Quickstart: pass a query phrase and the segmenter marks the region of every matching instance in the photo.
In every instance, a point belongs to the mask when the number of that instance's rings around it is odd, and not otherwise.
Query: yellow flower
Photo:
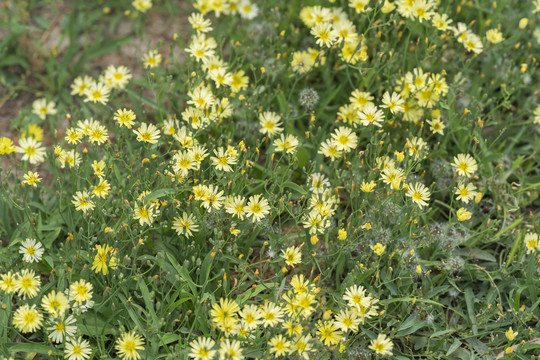
[[[24,174],[24,179],[26,179],[22,181],[23,184],[27,184],[31,186],[37,187],[36,183],[42,182],[41,181],[42,179],[40,178],[38,173],[36,172],[29,171],[27,174]]]
[[[141,358],[140,353],[139,355],[138,350],[144,350],[144,341],[141,336],[132,332],[127,333],[123,333],[120,338],[116,340],[115,348],[120,356],[123,360],[137,360]]]
[[[43,129],[36,124],[33,124],[28,126],[28,137],[25,130],[24,129],[21,133],[21,138],[31,137],[32,138],[40,142],[43,138]]]
[[[428,205],[428,202],[430,198],[430,193],[427,187],[421,183],[417,183],[413,185],[408,185],[406,196],[411,197],[413,201],[421,208]]]
[[[342,336],[342,334],[334,320],[324,321],[319,320],[316,326],[317,330],[316,334],[321,336],[320,340],[323,344],[327,346],[332,346],[338,344]]]
[[[35,262],[39,262],[41,259],[44,252],[44,248],[43,248],[41,243],[32,238],[28,238],[21,242],[21,246],[19,250],[19,253],[23,254],[23,260],[30,263]]]
[[[486,32],[486,36],[487,40],[493,44],[496,44],[501,42],[505,39],[504,38],[500,30],[496,29],[491,29]]]
[[[83,360],[88,359],[92,351],[90,348],[90,344],[87,340],[83,340],[81,336],[77,339],[71,339],[66,345],[64,350],[65,356],[63,356],[69,360]]]
[[[316,41],[317,45],[321,46],[331,47],[338,38],[339,35],[337,31],[335,31],[330,23],[324,22],[318,24],[311,29],[311,34],[315,36],[317,40]]]
[[[396,150],[394,153],[395,157],[396,155],[396,160],[398,163],[403,161],[405,159],[405,155],[404,152],[400,152]]]
[[[211,350],[215,345],[215,341],[210,338],[200,337],[190,343],[191,351],[188,356],[196,360],[207,360],[215,358],[216,350]]]
[[[71,284],[69,290],[69,294],[70,300],[74,300],[77,304],[81,304],[81,303],[90,301],[92,298],[92,293],[93,285],[85,280],[81,279],[81,280],[75,282]]]
[[[159,210],[155,210],[155,214],[153,209],[156,209],[152,206],[148,206],[144,205],[140,207],[138,205],[134,210],[134,218],[135,220],[139,220],[140,225],[143,226],[145,223],[150,226],[153,221],[155,216],[159,213]]]
[[[100,179],[100,182],[96,185],[92,191],[92,194],[100,198],[106,198],[111,188],[109,183],[104,179]]]
[[[129,70],[126,66],[120,66],[116,67],[111,64],[104,72],[102,76],[103,81],[109,86],[113,88],[120,89],[124,89],[127,84],[132,77],[132,75]]]
[[[210,159],[217,170],[221,170],[225,172],[230,172],[234,169],[230,166],[237,164],[237,156],[231,156],[228,151],[227,151],[222,147],[218,147],[220,148],[214,149],[214,153],[216,156],[210,158]]]
[[[513,331],[512,327],[510,327],[505,333],[505,335],[508,341],[513,341],[519,333]]]
[[[372,246],[370,246],[373,251],[376,255],[381,256],[384,252],[386,248],[386,246],[381,244],[382,243],[377,243],[376,245]]]
[[[265,328],[269,326],[274,327],[278,325],[279,323],[283,322],[283,318],[284,314],[282,308],[278,305],[272,302],[266,302],[263,306],[262,311],[261,309],[262,318],[261,320],[263,325]]]
[[[245,359],[242,353],[241,343],[239,341],[226,339],[220,343],[219,354],[220,352],[220,359],[237,360]]]
[[[199,227],[196,223],[193,213],[188,215],[185,211],[182,216],[183,217],[178,216],[174,218],[172,229],[176,231],[178,235],[184,235],[188,238],[192,236],[192,232],[197,232]]]
[[[144,68],[151,68],[159,66],[162,61],[162,56],[155,50],[150,50],[148,53],[143,56],[142,61],[143,59]]]
[[[69,309],[69,302],[64,293],[53,291],[46,295],[42,297],[42,307],[50,314],[54,315],[54,317],[62,317],[67,309]]]
[[[281,134],[280,138],[274,140],[273,144],[276,148],[277,152],[281,151],[290,154],[294,154],[299,143],[298,138],[290,134],[285,135]]]
[[[276,335],[269,341],[268,345],[270,345],[270,353],[275,353],[275,356],[281,356],[285,355],[289,353],[291,348],[291,342],[286,339],[283,335]]]
[[[365,11],[369,10],[368,3],[369,5],[369,0],[349,0],[349,7],[353,8],[357,14],[360,13],[367,12]]]
[[[468,211],[464,208],[461,208],[457,210],[457,215],[458,221],[464,221],[468,220],[472,217],[472,213]]]
[[[471,177],[477,169],[477,164],[475,160],[471,155],[467,154],[459,154],[453,158],[455,162],[450,165],[456,168],[456,171],[460,176]]]
[[[381,9],[381,11],[385,14],[389,13],[395,9],[395,5],[392,3],[386,0],[385,1]]]
[[[373,180],[369,182],[362,181],[362,183],[360,189],[361,191],[366,192],[372,192],[376,185],[376,184]]]
[[[105,126],[102,125],[96,122],[97,123],[94,123],[90,130],[89,137],[89,141],[92,143],[96,143],[100,145],[106,141],[108,140],[108,131]]]
[[[262,322],[261,320],[262,314],[257,306],[253,304],[251,305],[246,305],[239,313],[243,320],[243,324],[246,328],[246,330],[251,330],[256,328]]]
[[[41,162],[43,162],[45,158],[46,152],[44,147],[42,147],[42,143],[33,138],[29,137],[27,138],[21,138],[19,141],[19,145],[15,149],[16,152],[23,154],[22,160],[28,160],[30,164],[35,164]],[[8,153],[12,151],[6,152]]]
[[[259,114],[259,123],[261,127],[260,132],[267,135],[271,137],[272,136],[281,133],[284,129],[280,127],[281,125],[281,118],[277,113],[266,111]]]
[[[68,128],[66,131],[65,139],[68,143],[73,145],[79,143],[81,140],[84,134],[81,129],[75,128]]]
[[[117,121],[117,122],[120,126],[124,126],[130,130],[132,126],[136,117],[135,113],[131,110],[125,109],[126,108],[122,109],[118,109],[115,113],[113,119]]]
[[[37,115],[43,120],[46,118],[46,115],[53,115],[57,113],[54,102],[49,102],[44,98],[40,99],[38,99],[34,101],[32,105],[33,109],[33,113]]]
[[[350,330],[355,334],[358,330],[358,326],[361,322],[361,320],[358,316],[358,312],[354,309],[348,309],[340,311],[336,316],[336,324],[341,330],[346,332]]]
[[[147,142],[153,144],[157,143],[160,137],[160,132],[158,128],[152,124],[141,123],[141,124],[138,130],[134,130],[134,132],[137,136],[137,140],[140,142]]]
[[[84,215],[88,210],[92,210],[95,206],[94,202],[91,199],[91,195],[86,191],[78,191],[73,197],[72,203],[75,205],[75,209],[78,211],[83,211]]]
[[[9,154],[15,151],[16,149],[11,139],[10,139],[6,137],[1,137],[0,140],[0,155]]]
[[[220,298],[219,303],[217,302],[213,304],[211,312],[212,320],[217,327],[223,330],[223,329],[231,327],[234,328],[238,321],[237,315],[236,314],[240,309],[237,303],[231,300]]]
[[[13,316],[13,325],[20,331],[24,333],[30,333],[35,331],[41,328],[43,317],[43,315],[36,309],[34,304],[30,309],[29,304],[25,304],[16,310]]]
[[[538,234],[534,233],[528,233],[525,235],[524,242],[527,250],[527,254],[529,254],[535,250],[540,250],[540,244],[538,240]]]
[[[473,184],[469,183],[468,184],[462,183],[460,183],[457,188],[455,192],[456,195],[458,195],[457,199],[462,201],[467,204],[467,203],[477,195],[476,188]]]
[[[335,143],[338,151],[343,151],[347,152],[352,150],[357,147],[358,139],[357,135],[349,128],[345,127],[341,127],[337,129],[332,135],[332,139]]]
[[[189,18],[188,19],[189,23],[191,24],[192,28],[198,32],[200,32],[204,33],[214,30],[211,26],[212,24],[210,20],[204,18],[203,14],[193,12]]]
[[[383,334],[379,334],[377,338],[376,339],[371,341],[369,348],[375,351],[376,354],[387,355],[391,355],[392,353],[391,351],[393,347],[391,340],[387,338],[387,336]]]
[[[443,131],[445,127],[444,123],[442,122],[440,118],[434,118],[436,119],[428,120],[427,119],[427,123],[430,125],[430,129],[433,133],[437,133],[441,135],[445,135]]]
[[[296,351],[300,357],[304,359],[308,359],[309,357],[309,352],[312,351],[312,346],[311,342],[312,338],[310,334],[309,334],[305,336],[299,336],[295,339],[293,339],[292,344],[293,351]]]
[[[108,266],[112,269],[116,269],[118,262],[116,255],[118,251],[107,244],[103,246],[97,244],[95,248],[97,252],[94,258],[93,264],[91,270],[94,270],[97,274],[101,271],[104,275],[108,275]]]
[[[251,217],[252,222],[261,221],[264,217],[270,213],[270,207],[267,200],[261,197],[263,195],[259,194],[258,195],[254,195],[250,197],[246,206],[245,212],[247,217]]]
[[[84,93],[86,97],[84,103],[89,101],[95,103],[99,102],[104,105],[106,104],[109,98],[111,89],[110,87],[100,82],[94,82],[88,87]]]
[[[13,274],[10,270],[7,274],[0,274],[0,289],[1,289],[8,294],[12,293],[16,291],[16,287],[15,286],[16,282],[17,274]]]
[[[347,238],[347,231],[343,229],[339,229],[338,232],[338,240],[343,241]]]
[[[78,76],[80,77],[75,78],[71,86],[72,92],[71,90],[71,95],[78,95],[82,96],[89,87],[93,82],[93,80],[90,76],[86,76],[82,77]]]
[[[298,248],[293,246],[286,249],[287,250],[282,250],[282,254],[281,256],[285,261],[287,265],[292,266],[301,262],[301,255],[300,248]]]
[[[144,13],[152,7],[152,1],[150,0],[135,0],[132,2],[132,6],[137,10],[143,13]]]
[[[24,299],[28,298],[29,299],[34,298],[38,293],[41,283],[39,276],[35,274],[34,270],[25,269],[18,276],[15,281],[14,287],[20,297],[22,295]]]

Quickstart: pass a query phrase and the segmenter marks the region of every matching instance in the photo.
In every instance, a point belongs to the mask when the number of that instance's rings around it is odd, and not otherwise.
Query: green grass
[[[300,16],[318,1],[258,1],[258,15],[250,21],[237,14],[205,14],[214,29],[205,35],[216,40],[215,54],[228,64],[227,72],[244,71],[249,85],[237,92],[210,79],[210,74],[186,50],[197,36],[187,20],[193,6],[168,0],[156,1],[146,13],[138,12],[129,1],[77,2],[35,0],[5,2],[0,18],[0,85],[6,90],[0,94],[5,113],[3,134],[17,146],[30,131],[47,150],[42,162],[30,163],[18,151],[0,155],[2,167],[0,174],[0,276],[32,269],[42,281],[37,296],[26,298],[0,281],[0,357],[64,359],[67,344],[80,336],[90,344],[90,359],[123,358],[116,347],[122,335],[132,331],[144,340],[144,349],[137,351],[142,359],[187,359],[193,341],[208,336],[216,342],[216,351],[226,340],[238,341],[246,358],[272,359],[270,339],[283,334],[294,348],[299,336],[289,336],[281,325],[257,326],[246,335],[225,332],[210,312],[222,298],[233,300],[243,309],[269,301],[285,306],[285,296],[301,299],[291,283],[294,275],[304,275],[311,307],[306,316],[287,314],[284,318],[300,325],[300,336],[312,335],[305,358],[336,359],[383,358],[369,347],[379,334],[385,334],[393,344],[391,359],[459,359],[532,358],[540,355],[539,247],[530,250],[525,241],[526,234],[538,234],[540,171],[538,67],[540,17],[531,1],[441,1],[433,10],[461,24],[480,37],[484,48],[479,54],[467,51],[451,30],[439,31],[429,22],[407,17],[395,10],[384,14],[378,1],[370,0],[370,11],[357,14],[345,0],[327,1],[321,6],[341,9],[359,33],[357,50],[367,57],[352,64],[341,59],[342,44],[322,49]],[[416,105],[422,113],[411,121],[382,107],[385,118],[380,127],[349,124],[337,116],[355,89],[370,93],[379,107],[385,91],[406,94],[398,87],[402,78],[417,69],[444,77],[449,88],[431,107]],[[78,312],[72,298],[65,316],[75,316],[75,336],[56,344],[49,340],[51,316],[41,300],[52,291],[64,292],[80,279],[93,285],[91,309]],[[357,332],[344,331],[333,344],[324,344],[317,330],[346,309],[353,309],[343,297],[353,285],[362,286],[375,302]],[[223,208],[208,210],[192,191],[200,183],[247,200],[258,194],[268,201],[269,211],[261,220],[234,217]],[[126,65],[133,76],[123,88],[113,89],[105,104],[84,101],[86,97],[71,94],[74,78],[90,75],[96,81],[109,65]],[[207,107],[202,114],[215,114],[206,127],[197,127],[182,119],[192,92],[204,83],[217,99],[228,99],[232,113],[220,118],[218,107]],[[295,136],[300,144],[290,153],[279,152],[274,142],[280,135],[266,136],[260,132],[259,115],[266,110],[280,115],[283,133]],[[309,181],[314,173],[322,173],[329,182],[318,214],[324,225],[315,239],[306,222],[316,196]],[[100,181],[91,164],[104,160],[103,177],[112,186],[105,198],[93,197],[94,209],[78,211],[72,200],[79,191],[91,192]],[[334,160],[318,150],[343,125],[357,135],[357,145]],[[64,139],[66,130],[91,117],[108,130],[102,145],[87,134],[75,146]],[[195,142],[207,149],[208,157],[179,180],[173,164],[177,152],[190,152]],[[22,332],[13,317],[23,304],[36,305],[44,319],[36,331]],[[210,159],[219,147],[237,149],[231,172],[220,171]],[[39,261],[27,264],[19,250],[23,241],[35,238],[46,250]],[[383,162],[393,159],[405,177],[397,190],[382,180]],[[458,154],[471,154],[478,166],[472,177],[460,176],[451,165]],[[322,50],[306,73],[293,72],[295,51]],[[424,208],[412,201],[402,184],[423,183],[431,194]],[[97,245],[110,245],[116,252],[107,254],[108,274],[93,269]],[[143,122],[162,130],[156,143],[138,141],[135,132]],[[192,216],[199,229],[189,236],[175,232],[177,218],[185,213]],[[466,203],[456,199],[455,190],[465,180],[482,194]],[[56,113],[40,118],[33,110],[32,101],[42,98],[55,102]],[[137,117],[131,130],[112,119],[117,109],[131,109]],[[160,209],[153,219],[142,224],[133,216],[140,205]],[[293,245],[301,250],[301,262],[288,267],[281,253]],[[142,59],[147,50],[157,50],[164,58],[157,67],[145,67]],[[431,110],[439,110],[444,127],[443,135],[430,131]],[[149,30],[173,18],[178,37]],[[499,28],[505,40],[495,45],[485,39],[487,30]],[[316,92],[319,100],[311,107],[299,95],[308,87]],[[35,188],[22,182],[28,171],[37,172],[42,179]],[[81,158],[77,167],[58,161],[72,150]],[[410,143],[421,137],[426,145],[416,154]],[[471,212],[471,219],[457,221],[460,207]],[[372,193],[359,190],[363,182],[376,182]],[[164,131],[172,118],[177,137]],[[519,334],[511,341],[505,335],[510,327]],[[372,250],[377,243],[386,247],[380,256]],[[298,350],[281,358],[302,358]],[[338,240],[340,231],[346,230],[345,240]],[[110,267],[111,256],[117,259],[117,266]],[[145,51],[129,53],[130,46]]]

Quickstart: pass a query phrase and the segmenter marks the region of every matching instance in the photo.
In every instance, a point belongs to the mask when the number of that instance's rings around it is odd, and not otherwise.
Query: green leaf
[[[138,282],[145,305],[145,310],[149,311],[153,322],[158,324],[159,320],[154,309],[153,301],[151,300],[149,290],[145,282],[141,278]]]
[[[398,329],[398,331],[401,331],[408,328],[413,326],[417,320],[417,316],[416,314],[412,314],[404,321]]]
[[[412,303],[414,299],[409,297],[403,297],[401,298],[395,298],[383,299],[378,302],[382,305],[385,305],[396,302],[410,302]],[[435,305],[442,307],[446,307],[446,306],[442,304],[432,300],[426,299],[416,299],[416,303],[417,302],[425,303]]]
[[[398,331],[395,336],[399,337],[409,335],[414,333],[423,327],[426,326],[426,322],[422,320],[421,321],[417,321],[415,322],[410,326],[404,329]]]
[[[136,100],[146,103],[146,104],[155,109],[158,110],[160,109],[160,106],[154,101],[148,98],[143,96],[128,88],[124,89],[125,93],[126,92],[132,97]]]
[[[476,321],[476,316],[474,310],[474,294],[471,288],[467,288],[465,291],[465,299],[467,307],[468,315],[470,321],[472,325],[472,330],[474,335],[477,335],[478,331],[478,327]]]
[[[523,238],[523,235],[521,234],[517,234],[519,235],[515,236],[513,244],[511,249],[508,255],[506,262],[506,266],[507,268],[510,264],[517,251],[518,250]]]
[[[177,272],[180,276],[188,285],[191,291],[194,296],[198,293],[198,289],[196,288],[200,287],[194,282],[186,269],[182,266],[178,264],[178,263],[171,254],[167,253],[167,256],[169,260]]]
[[[298,147],[296,154],[297,159],[298,161],[298,165],[300,168],[304,168],[306,166],[309,159],[310,158],[309,153],[305,148],[301,146],[302,147]]]
[[[167,345],[176,341],[179,341],[179,335],[170,333],[163,334],[165,335],[160,336],[160,345],[163,346]]]
[[[283,184],[284,189],[285,188],[288,188],[295,191],[300,194],[302,195],[306,195],[307,193],[307,191],[302,187],[297,184],[290,181],[288,181]]]
[[[165,189],[160,189],[153,191],[148,195],[145,197],[145,201],[148,202],[162,197],[168,195],[175,193],[175,189],[169,188],[163,188]]]
[[[285,115],[289,114],[289,106],[287,100],[286,100],[283,92],[281,91],[277,94],[277,98],[279,107],[281,113]]]
[[[45,345],[41,344],[29,343],[21,343],[8,346],[8,351],[14,353],[18,352],[27,353],[35,353],[44,354],[48,355],[50,353],[56,355],[61,355],[64,353],[61,351],[56,349],[52,346]]]
[[[472,257],[473,258],[491,262],[497,262],[497,260],[492,254],[487,251],[476,248],[471,248],[469,249],[458,249],[456,252],[457,255],[464,256]]]
[[[124,37],[118,38],[103,42],[99,41],[95,44],[85,50],[83,54],[79,59],[76,65],[75,70],[76,74],[81,69],[82,65],[87,63],[91,59],[117,50],[124,44],[131,40],[131,36]]]
[[[0,68],[2,67],[16,65],[20,65],[27,70],[30,66],[26,60],[26,59],[20,56],[15,55],[11,54],[2,58],[0,61]]]
[[[462,343],[459,339],[456,339],[453,343],[449,348],[446,354],[446,356],[448,356],[454,352],[459,348]]]
[[[107,322],[101,318],[95,313],[88,313],[84,318],[84,322],[78,324],[78,328],[83,335],[94,336],[101,336],[108,335],[112,334],[112,326],[109,326],[110,318]]]
[[[34,208],[38,209],[44,213],[47,214],[47,210],[44,208],[42,204],[35,202],[30,202],[27,204],[31,207],[35,207]]]
[[[497,238],[502,235],[508,231],[513,229],[519,225],[523,220],[523,216],[522,218],[519,218],[516,220],[506,228],[500,231],[496,234],[493,236],[492,240]]]
[[[141,316],[137,314],[134,310],[134,308],[138,308],[142,310],[140,306],[136,305],[131,302],[128,305],[126,297],[122,294],[118,294],[118,296],[122,302],[126,305],[123,307],[127,310],[130,317],[139,329],[145,329],[146,327],[140,322]]]
[[[432,338],[448,334],[455,332],[455,330],[453,329],[445,329],[447,330],[443,330],[437,331],[430,335],[431,339]]]

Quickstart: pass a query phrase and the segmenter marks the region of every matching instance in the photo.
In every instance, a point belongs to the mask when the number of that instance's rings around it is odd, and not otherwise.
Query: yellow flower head
[[[96,245],[96,254],[94,258],[93,264],[91,269],[97,273],[102,272],[104,276],[108,274],[108,268],[115,269],[118,263],[118,259],[116,256],[117,252],[118,251],[107,244],[102,246],[100,245]]]
[[[375,244],[377,245],[371,246],[371,248],[376,255],[381,256],[384,252],[386,248],[386,246],[379,243]]]
[[[144,341],[141,336],[132,332],[127,333],[123,333],[120,338],[117,338],[115,348],[122,360],[137,360],[141,358],[138,350],[144,350]]]
[[[464,208],[460,208],[459,210],[458,208],[457,215],[458,221],[464,221],[468,220],[472,217],[472,213],[468,211]]]

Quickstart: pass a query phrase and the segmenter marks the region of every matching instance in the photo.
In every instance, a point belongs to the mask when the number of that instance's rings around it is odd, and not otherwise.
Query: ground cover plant
[[[310,1],[198,0],[191,3],[167,0],[55,1],[5,1],[0,6],[1,155],[0,238],[0,359],[380,359],[532,359],[540,355],[539,145],[540,107],[538,59],[540,52],[540,0],[447,0],[346,0]],[[165,36],[155,36],[151,28],[165,24]]]

